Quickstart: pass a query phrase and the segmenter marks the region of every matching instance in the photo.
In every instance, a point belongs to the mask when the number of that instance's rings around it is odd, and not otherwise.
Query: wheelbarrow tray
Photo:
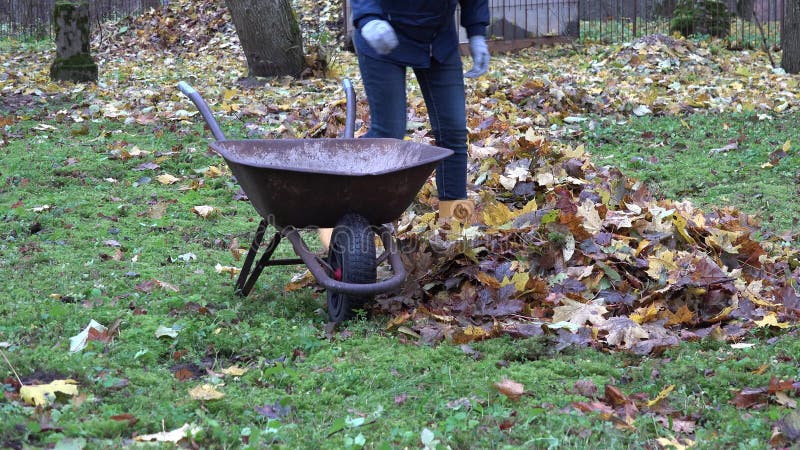
[[[379,225],[396,220],[411,203],[437,164],[452,154],[451,150],[405,140],[378,138],[338,139],[220,140],[209,145],[224,158],[245,193],[259,214],[272,225],[279,229],[291,226],[296,228],[319,227],[332,228],[341,217],[348,213],[359,213],[373,225]]]

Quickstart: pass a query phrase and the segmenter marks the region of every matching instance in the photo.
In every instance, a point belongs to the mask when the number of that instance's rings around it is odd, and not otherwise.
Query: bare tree
[[[785,16],[781,40],[781,44],[783,51],[781,66],[786,72],[795,74],[800,72],[800,0],[786,0],[784,4],[785,10]]]
[[[247,60],[249,76],[261,76],[266,77],[286,75],[297,76],[304,68],[304,58],[302,44],[302,38],[297,20],[291,5],[291,0],[226,0],[238,35]]]

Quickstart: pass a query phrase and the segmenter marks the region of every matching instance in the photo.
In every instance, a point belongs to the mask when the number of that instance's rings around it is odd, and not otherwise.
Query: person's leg
[[[444,201],[466,199],[467,145],[467,135],[465,105],[465,94],[461,58],[456,54],[444,63],[433,60],[430,69],[415,69],[415,73],[428,109],[428,113],[437,146],[453,150],[454,154],[441,162],[436,171],[436,182],[439,199]]]
[[[358,56],[359,66],[370,109],[370,128],[363,137],[404,139],[406,128],[406,67],[382,61],[359,54]],[[328,228],[319,228],[319,237],[323,247],[326,251],[329,247],[333,229]]]
[[[359,66],[370,109],[370,124],[369,131],[363,137],[388,138],[402,139],[405,135],[406,129],[406,67],[382,61],[360,54],[358,56]]]

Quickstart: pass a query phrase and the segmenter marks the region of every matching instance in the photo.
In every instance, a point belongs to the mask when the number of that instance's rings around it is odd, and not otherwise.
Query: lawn
[[[494,330],[473,316],[443,315],[432,307],[448,290],[424,286],[430,297],[399,299],[411,318],[381,307],[335,329],[327,323],[324,292],[299,280],[305,269],[297,265],[267,269],[248,298],[234,296],[231,269],[238,267],[259,219],[220,158],[207,150],[209,134],[175,84],[188,79],[209,99],[228,137],[335,137],[342,129],[339,77],[358,79],[352,55],[338,54],[334,77],[303,80],[268,80],[261,89],[245,89],[235,83],[244,68],[238,52],[206,54],[137,47],[122,36],[100,48],[101,79],[97,86],[57,85],[46,80],[50,44],[1,41],[8,63],[0,74],[0,346],[4,398],[0,403],[0,448],[116,448],[161,439],[163,447],[258,448],[784,448],[798,445],[798,395],[800,340],[786,310],[756,325],[745,310],[714,325],[672,327],[681,343],[641,352],[615,345],[598,327],[574,334],[556,329],[524,337],[507,332],[464,339],[465,333],[427,340],[420,317],[432,324],[467,321]],[[761,218],[756,240],[773,243],[787,260],[785,274],[764,274],[764,281],[796,278],[796,208],[798,107],[788,94],[798,79],[765,73],[765,55],[729,53],[710,44],[684,44],[696,56],[646,82],[629,67],[629,47],[562,47],[496,57],[491,75],[468,86],[473,155],[470,178],[485,210],[504,201],[513,208],[522,193],[503,189],[504,164],[531,157],[534,140],[547,161],[556,152],[581,146],[594,166],[611,165],[647,183],[656,198],[690,201],[708,212],[728,205]],[[424,214],[431,211],[429,183],[404,220],[425,240],[439,231],[426,228]],[[42,398],[43,405],[34,406],[22,389],[73,379],[77,390]],[[422,108],[411,89],[411,138],[427,142]],[[549,322],[553,308],[544,301],[520,296],[528,305],[523,314]],[[481,227],[483,243],[514,233],[503,221]],[[715,90],[701,90],[688,67],[716,72]],[[85,347],[70,351],[73,340],[93,320],[107,328],[90,332]],[[603,279],[613,279],[623,265],[608,259]],[[569,235],[543,226],[542,233],[553,241]],[[746,77],[760,88],[746,92],[738,87]],[[474,251],[485,265],[493,261],[484,249]],[[363,98],[359,106],[359,127],[367,117]],[[494,148],[513,159],[485,157]],[[282,243],[277,256],[291,256],[291,247]],[[743,66],[726,70],[723,66],[735,57]],[[547,193],[532,193],[542,207]],[[316,250],[315,234],[303,234]],[[662,56],[658,42],[647,47]],[[638,118],[643,104],[652,112]]]

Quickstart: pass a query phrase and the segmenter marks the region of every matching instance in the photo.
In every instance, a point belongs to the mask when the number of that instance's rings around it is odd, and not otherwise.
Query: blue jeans
[[[430,68],[422,69],[417,68],[413,69],[425,101],[435,140],[437,146],[453,150],[454,154],[442,161],[436,169],[436,182],[439,200],[453,200],[466,198],[467,146],[465,97],[462,62],[458,52],[454,52],[451,58],[443,63],[432,59]],[[402,139],[406,132],[406,66],[382,61],[359,53],[358,58],[360,70],[370,109],[371,119],[370,129],[364,137],[376,137]]]

